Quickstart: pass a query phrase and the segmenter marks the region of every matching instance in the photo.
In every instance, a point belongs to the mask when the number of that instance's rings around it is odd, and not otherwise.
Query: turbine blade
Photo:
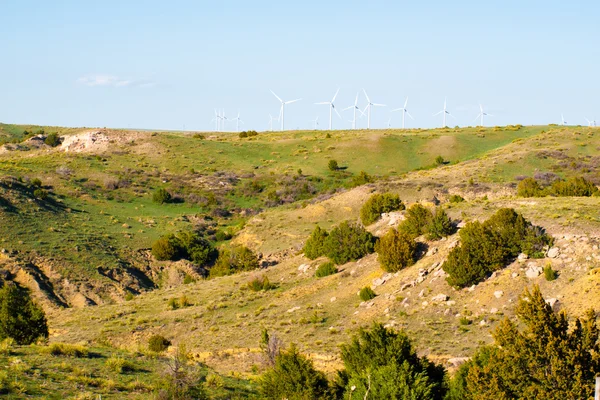
[[[363,87],[363,91],[368,102],[369,103],[371,103],[369,98],[364,88]]]
[[[358,102],[359,92],[357,92],[357,93],[354,105],[355,105],[356,108]]]
[[[289,104],[302,100],[303,99],[296,99],[294,100],[293,100],[285,102],[286,105]]]
[[[404,106],[403,108],[406,109],[408,101],[408,96],[405,101]]]
[[[348,107],[341,110],[344,111],[354,108],[354,106],[350,106]]]
[[[413,116],[407,111],[405,111],[408,116],[413,120],[414,120]]]
[[[329,102],[320,102],[316,103],[313,104],[317,105],[328,105],[331,103]]]
[[[403,108],[399,108],[391,110],[391,112],[395,112],[403,110]]]
[[[338,94],[340,89],[338,88],[331,102],[332,103],[334,103],[336,98]]]
[[[432,116],[436,116],[441,114],[445,112],[444,110],[440,111],[439,112],[432,115]]]
[[[382,107],[386,107],[386,105],[384,104],[380,104],[374,103],[373,106]]]
[[[279,101],[283,103],[283,100],[278,96],[271,90],[271,92]]]
[[[336,108],[333,108],[333,109],[340,119],[342,119],[341,115],[339,113]]]
[[[472,121],[475,122],[480,118],[482,114],[481,113]]]

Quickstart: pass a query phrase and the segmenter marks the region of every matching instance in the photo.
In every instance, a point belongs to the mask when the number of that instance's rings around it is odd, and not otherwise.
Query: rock
[[[553,309],[558,305],[559,301],[557,298],[550,298],[552,299],[547,299],[546,302],[549,306]]]
[[[517,272],[513,272],[511,276],[512,276],[513,279],[518,277],[519,275],[519,273]]]
[[[448,247],[449,249],[453,249],[458,246],[459,243],[458,240],[454,240],[456,241],[451,242]]]
[[[446,302],[446,305],[450,307],[455,305],[456,303],[456,301],[452,300],[450,300]]]
[[[560,249],[556,247],[553,247],[548,250],[547,255],[548,258],[558,258],[558,257],[560,254]]]
[[[433,247],[431,248],[427,251],[426,256],[430,256],[434,255],[438,253],[438,249],[437,247]]]
[[[423,277],[427,275],[430,272],[426,269],[419,269],[419,277]]]
[[[461,229],[465,227],[466,226],[466,222],[465,221],[461,221],[455,226],[459,229]]]
[[[424,282],[426,278],[423,276],[418,277],[415,281],[415,284],[418,284]]]
[[[403,291],[409,288],[414,286],[414,282],[411,282],[407,283],[403,285],[402,286],[400,290],[401,291]]]
[[[421,291],[418,296],[420,297],[424,297],[424,290],[421,290]]]
[[[541,275],[543,271],[542,267],[536,266],[530,266],[525,272],[527,278],[532,279],[536,278]]]
[[[473,285],[467,289],[469,292],[473,292],[475,290],[476,286],[477,285]]]
[[[332,301],[332,303],[336,301],[338,299],[336,297],[332,297],[330,300],[331,303]]]
[[[502,291],[495,291],[494,294],[495,297],[499,299],[500,298],[503,296],[504,292]]]
[[[519,262],[523,262],[529,258],[527,254],[523,253],[522,253],[520,254],[519,254],[518,258],[517,258]]]
[[[447,360],[447,363],[453,367],[456,368],[460,367],[461,365],[470,360],[470,358],[468,357],[454,357],[456,358],[451,358]]]
[[[493,314],[499,313],[497,312],[500,311],[496,308],[492,308],[491,310],[490,308],[490,313]]]
[[[422,306],[427,306],[429,303],[427,301],[423,301],[422,304]]]
[[[449,296],[448,296],[445,294],[439,294],[435,296],[431,299],[434,302],[446,302],[448,299],[449,301]]]
[[[303,264],[298,267],[298,271],[302,271],[300,272],[305,273],[310,269],[310,265],[306,264]]]
[[[479,326],[485,326],[487,325],[487,321],[485,320],[481,320],[479,324]]]
[[[294,307],[290,309],[287,310],[288,313],[292,313],[296,311],[301,309],[301,307],[299,306],[295,306],[297,307]]]

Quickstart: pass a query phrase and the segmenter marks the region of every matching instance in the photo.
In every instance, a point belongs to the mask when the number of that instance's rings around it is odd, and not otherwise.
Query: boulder
[[[445,302],[449,300],[449,296],[448,296],[445,294],[439,294],[435,296],[431,299],[432,301],[433,302]]]
[[[519,253],[518,260],[519,262],[523,262],[529,258],[527,254],[523,253],[521,253],[520,255]]]
[[[541,275],[543,271],[542,267],[533,265],[535,266],[529,266],[525,273],[527,277],[527,278],[532,279],[536,278]]]
[[[495,291],[494,294],[495,297],[499,299],[500,298],[503,296],[504,292],[502,291]]]
[[[552,309],[555,309],[555,306],[557,306],[559,302],[559,300],[555,298],[549,298],[551,299],[547,299],[546,302]]]
[[[557,258],[560,254],[560,249],[556,247],[553,247],[548,250],[547,255],[548,258]]]

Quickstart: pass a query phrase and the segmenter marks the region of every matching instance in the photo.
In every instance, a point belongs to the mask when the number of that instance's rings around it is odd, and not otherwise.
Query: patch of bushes
[[[380,219],[382,213],[386,213],[399,210],[405,210],[405,207],[397,194],[387,193],[379,194],[374,194],[365,202],[360,211],[360,216],[364,225],[369,225]]]
[[[179,298],[170,298],[167,303],[169,309],[174,310],[191,306],[192,305],[187,296],[183,295]]]
[[[38,188],[33,191],[33,193],[34,197],[40,200],[44,200],[48,197],[48,193],[46,190],[39,188]]]
[[[453,249],[442,267],[449,276],[447,280],[450,285],[459,288],[466,287],[480,282],[485,279],[487,275],[505,266],[521,252],[533,257],[543,255],[543,249],[551,244],[552,240],[541,228],[534,226],[523,217],[512,209],[506,208],[500,210],[486,221],[482,223],[477,221],[468,223],[460,232],[461,245]]]
[[[55,132],[48,134],[44,141],[45,144],[52,147],[55,147],[61,144],[61,139],[59,135]]]
[[[362,301],[368,301],[374,299],[376,296],[376,294],[370,287],[366,286],[361,289],[359,293],[359,296]]]
[[[197,133],[193,135],[193,138],[203,140],[205,139],[205,136],[202,134]]]
[[[269,277],[263,276],[261,277],[255,277],[248,282],[248,288],[251,290],[256,292],[261,291],[266,291],[271,290],[276,288],[276,285],[271,283],[268,278]]]
[[[517,187],[517,195],[521,197],[543,197],[549,195],[559,197],[585,197],[596,196],[600,194],[598,188],[591,182],[582,177],[574,177],[566,180],[556,179],[547,181],[552,183],[548,186],[542,186],[539,181],[534,178],[529,177],[520,181]]]
[[[431,220],[426,229],[427,235],[427,240],[438,240],[451,235],[456,231],[455,225],[443,209],[438,207],[435,212]]]
[[[545,195],[545,192],[537,181],[533,178],[528,177],[520,181],[517,187],[517,195],[521,197],[541,197]]]
[[[41,179],[37,178],[33,178],[30,182],[30,184],[34,187],[40,187],[42,186],[42,182]]]
[[[239,133],[239,138],[245,138],[258,136],[258,132],[254,131],[255,130],[251,130],[249,131],[243,131]]]
[[[374,239],[373,235],[358,224],[344,221],[329,233],[324,242],[324,252],[327,257],[337,265],[341,265],[351,261],[355,261],[362,258],[367,255],[373,253],[374,249]]]
[[[337,171],[339,168],[338,162],[336,160],[332,159],[333,160],[329,160],[328,165],[328,169],[331,171]]]
[[[152,253],[155,258],[160,261],[165,261],[169,260],[174,261],[181,259],[186,259],[200,266],[205,266],[211,264],[215,259],[218,253],[211,243],[193,231],[179,231],[176,235],[170,234],[162,237],[153,243],[152,248]]]
[[[107,359],[104,365],[111,371],[118,374],[121,374],[129,372],[135,372],[135,366],[132,362],[125,359],[121,357],[114,357],[114,356]]]
[[[364,171],[360,171],[359,175],[353,177],[352,180],[352,186],[354,187],[364,185],[373,182],[374,180],[371,176]]]
[[[378,240],[375,246],[375,250],[378,255],[378,260],[383,270],[387,272],[395,272],[414,264],[416,260],[417,245],[413,238],[404,232],[400,232],[392,228],[383,236]]]
[[[461,196],[456,194],[451,196],[450,195],[449,202],[452,203],[460,203],[465,201],[465,199]]]
[[[303,250],[304,254],[308,259],[313,260],[317,258],[325,255],[325,241],[328,236],[328,232],[317,225],[311,234],[309,238],[305,244]]]
[[[89,349],[82,345],[77,345],[62,343],[53,343],[48,346],[43,348],[42,347],[42,352],[53,356],[60,356],[78,358],[85,358],[89,357]]]
[[[554,270],[550,264],[549,264],[545,266],[543,270],[545,278],[548,281],[553,281],[557,279],[558,278],[558,274],[557,271]]]
[[[427,229],[433,218],[433,214],[429,209],[418,203],[411,206],[407,211],[406,218],[399,227],[400,230],[415,238],[426,233]]]
[[[338,270],[334,263],[330,262],[325,262],[318,267],[314,275],[318,278],[329,276],[337,273],[339,271]]]
[[[0,290],[0,341],[9,338],[13,339],[18,345],[25,345],[33,343],[40,338],[47,338],[49,334],[46,316],[42,308],[33,301],[28,291],[20,288],[13,284],[5,283]]]
[[[163,336],[161,335],[156,334],[156,335],[151,336],[148,341],[148,347],[150,351],[158,353],[161,353],[167,350],[167,349],[171,344],[171,342]]]
[[[165,189],[163,188],[158,188],[153,194],[153,202],[160,204],[169,203],[172,201],[172,197],[170,193]]]
[[[226,249],[221,252],[215,264],[210,270],[210,277],[216,277],[234,274],[239,272],[255,270],[259,268],[259,264],[257,256],[251,250],[243,246],[235,247],[231,249]]]

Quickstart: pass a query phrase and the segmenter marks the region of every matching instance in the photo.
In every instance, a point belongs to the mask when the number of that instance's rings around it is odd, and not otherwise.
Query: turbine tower
[[[362,112],[358,106],[358,101],[359,93],[357,93],[354,105],[348,107],[342,110],[343,111],[350,110],[348,109],[353,109],[353,120],[349,122],[352,122],[352,129],[356,129],[356,114],[357,110],[362,113]]]
[[[273,120],[275,119],[270,113],[269,115],[269,131],[273,132]]]
[[[387,105],[382,104],[372,103],[369,98],[364,88],[363,91],[367,100],[368,103],[363,112],[368,111],[368,120],[367,129],[370,129],[371,113],[371,108],[374,106],[380,107],[384,107]]]
[[[315,103],[317,105],[329,105],[329,130],[332,130],[332,114],[334,110],[341,120],[341,116],[335,108],[334,102],[338,94],[340,89],[338,88],[332,100],[330,101]]]
[[[214,110],[215,117],[210,121],[213,122],[214,120],[215,124],[215,131],[218,132],[220,127],[220,116],[216,108]]]
[[[392,112],[402,111],[403,116],[402,119],[402,129],[405,129],[405,116],[408,115],[411,119],[415,120],[414,119],[407,109],[408,97],[406,99],[403,107],[392,110]]]
[[[280,101],[281,105],[280,111],[281,125],[281,131],[284,131],[284,115],[285,105],[293,103],[301,100],[302,99],[297,99],[289,101],[284,101],[271,90],[271,93]]]
[[[567,121],[564,119],[564,115],[562,113],[561,116],[562,125],[565,126],[567,125]]]
[[[235,121],[236,121],[236,132],[239,132],[239,127],[240,121],[243,125],[244,123],[240,118],[240,113],[238,110],[238,114],[237,117],[232,120]]]
[[[594,120],[589,120],[586,118],[584,119],[587,121],[588,125],[588,127],[596,127],[596,121]]]
[[[220,129],[221,131],[225,131],[225,125],[227,118],[225,115],[225,109],[222,109],[221,113],[220,113],[219,117],[221,121],[221,125]]]
[[[319,117],[318,116],[315,118],[316,119],[309,121],[313,123],[313,129],[316,130],[318,129],[318,125],[319,125],[318,121]]]
[[[480,119],[480,126],[484,127],[484,116],[494,116],[490,114],[484,112],[484,109],[482,105],[480,103],[480,112],[474,121],[475,121],[478,119]]]
[[[443,124],[442,128],[443,128],[447,127],[446,120],[446,115],[448,115],[452,117],[452,118],[456,118],[448,111],[447,110],[447,98],[445,98],[444,105],[444,109],[439,112],[435,114],[433,114],[433,116],[437,116],[438,115],[443,114]]]

